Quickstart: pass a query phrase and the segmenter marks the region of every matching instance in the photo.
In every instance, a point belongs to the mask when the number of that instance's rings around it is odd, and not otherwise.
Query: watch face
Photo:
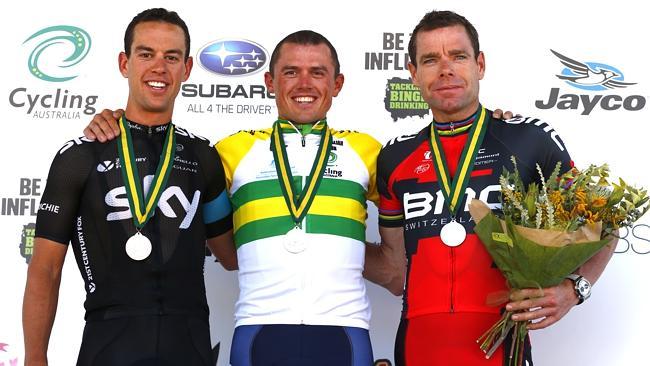
[[[589,282],[582,278],[576,283],[577,290],[580,294],[582,296],[586,298],[589,295],[590,291],[590,286]]]

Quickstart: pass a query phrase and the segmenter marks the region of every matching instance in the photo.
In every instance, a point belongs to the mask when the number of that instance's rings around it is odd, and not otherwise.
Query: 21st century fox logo
[[[641,95],[621,95],[625,88],[635,85],[637,83],[625,81],[623,73],[615,67],[606,64],[594,62],[583,62],[566,56],[555,51],[551,50],[561,64],[565,66],[556,77],[575,89],[589,92],[589,94],[578,94],[570,93],[560,94],[560,88],[551,88],[549,96],[544,100],[535,100],[535,106],[540,109],[549,109],[556,108],[562,110],[573,110],[580,111],[581,115],[588,115],[596,109],[611,111],[622,109],[629,111],[638,111],[644,108],[646,104],[646,98]]]

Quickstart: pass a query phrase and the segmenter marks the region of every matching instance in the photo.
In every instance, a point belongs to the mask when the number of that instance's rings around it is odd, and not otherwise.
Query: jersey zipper
[[[454,293],[455,287],[454,289],[455,281],[455,257],[454,248],[449,248],[450,250],[450,283],[451,281],[450,288],[450,313],[454,313]]]

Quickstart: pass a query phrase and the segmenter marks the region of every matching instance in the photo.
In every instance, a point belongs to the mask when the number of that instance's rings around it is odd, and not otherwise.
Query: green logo
[[[336,162],[338,158],[335,152],[330,152],[330,154],[328,160],[327,165],[332,165]]]
[[[83,30],[72,26],[60,25],[45,28],[35,33],[22,43],[24,44],[36,38],[42,39],[38,45],[34,48],[29,56],[28,65],[30,72],[36,77],[43,80],[51,82],[62,82],[76,78],[78,75],[70,75],[68,68],[76,65],[84,59],[90,50],[91,44],[91,40],[89,34]],[[48,74],[49,71],[45,71],[38,65],[54,65],[60,69],[67,71],[68,76],[53,76]],[[58,49],[64,49],[69,53],[57,60],[57,52],[44,52],[49,49],[52,50],[51,46],[59,46]],[[71,50],[68,49],[72,46]]]
[[[28,265],[31,259],[33,252],[34,239],[35,229],[35,223],[29,223],[23,226],[21,237],[21,242],[19,245],[21,255],[25,260]]]

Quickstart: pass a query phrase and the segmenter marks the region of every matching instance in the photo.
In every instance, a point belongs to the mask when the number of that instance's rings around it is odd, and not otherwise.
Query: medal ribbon
[[[321,124],[324,127],[318,132],[321,136],[319,147],[310,173],[301,192],[298,195],[293,185],[293,179],[282,132],[282,120],[277,120],[274,124],[271,139],[271,149],[273,153],[277,175],[285,201],[294,222],[298,226],[307,213],[315,197],[319,186],[323,178],[323,174],[329,157],[332,145],[332,136],[325,119]]]
[[[149,190],[145,199],[139,173],[137,168],[131,133],[126,120],[121,116],[119,123],[121,133],[118,142],[118,151],[121,164],[121,171],[125,186],[130,208],[136,228],[141,229],[153,214],[160,198],[162,192],[166,186],[172,167],[175,154],[175,129],[172,123],[167,130],[162,151],[156,172],[153,179],[153,183]]]
[[[452,183],[446,163],[446,159],[434,121],[431,125],[431,136],[429,143],[433,158],[433,163],[438,179],[438,183],[441,189],[451,215],[455,216],[458,210],[460,201],[469,182],[470,175],[473,169],[475,158],[479,150],[487,128],[486,111],[480,104],[477,112],[478,116],[470,129],[467,141],[461,155],[459,163]]]

